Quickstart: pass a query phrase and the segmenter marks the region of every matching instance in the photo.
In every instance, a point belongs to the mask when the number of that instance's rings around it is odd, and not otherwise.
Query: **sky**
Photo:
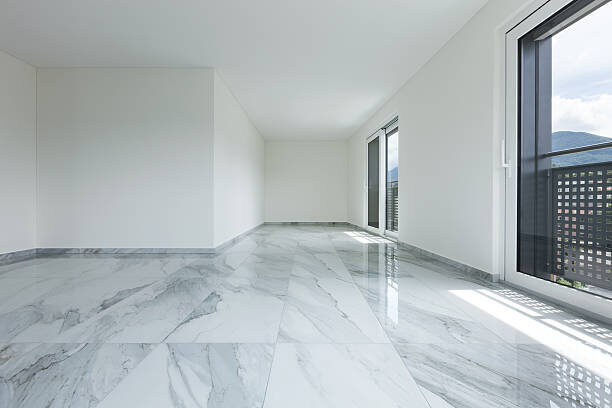
[[[553,61],[553,99],[552,103],[553,131],[569,130],[574,131],[582,131],[612,138],[612,1],[552,37]]]
[[[387,138],[387,150],[388,170],[390,171],[393,169],[398,167],[398,159],[399,155],[398,150],[399,132]],[[397,175],[395,175],[393,179],[397,179]],[[393,181],[392,179],[388,181]]]

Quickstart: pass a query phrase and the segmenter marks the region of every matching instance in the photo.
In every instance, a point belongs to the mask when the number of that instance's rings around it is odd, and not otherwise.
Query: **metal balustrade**
[[[387,182],[386,193],[386,215],[387,213],[386,222],[386,229],[390,231],[398,231],[398,212],[399,208],[398,195],[398,181]]]
[[[612,289],[612,162],[566,167],[553,167],[550,171],[553,216],[552,225],[552,250],[553,274],[565,278],[606,289]]]

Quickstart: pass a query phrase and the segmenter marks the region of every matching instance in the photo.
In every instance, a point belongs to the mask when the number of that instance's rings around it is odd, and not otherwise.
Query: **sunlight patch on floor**
[[[525,307],[518,304],[509,305],[512,301],[506,299],[502,302],[495,298],[495,294],[488,290],[483,289],[479,290],[449,290],[453,295],[491,315],[500,321],[508,325],[591,371],[605,378],[609,377],[612,372],[612,358],[610,346],[597,339],[582,333],[578,336],[576,331],[557,322],[551,323],[552,319],[537,319],[538,313],[525,313],[520,311]]]
[[[372,243],[383,244],[393,244],[394,242],[382,237],[370,234],[366,232],[354,231],[345,231],[344,233],[359,242],[368,244]]]

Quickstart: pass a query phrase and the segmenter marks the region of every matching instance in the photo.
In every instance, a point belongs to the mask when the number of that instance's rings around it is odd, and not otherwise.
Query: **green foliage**
[[[581,289],[583,289],[585,285],[581,282],[577,281],[569,280],[562,277],[557,277],[556,282],[557,283],[567,286],[576,288]]]

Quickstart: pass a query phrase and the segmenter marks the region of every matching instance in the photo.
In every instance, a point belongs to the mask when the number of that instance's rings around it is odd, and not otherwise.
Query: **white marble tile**
[[[426,279],[419,277],[424,283],[441,296],[454,303],[457,309],[469,316],[472,320],[477,321],[506,342],[517,344],[526,343],[536,344],[541,341],[538,328],[542,326],[540,319],[553,318],[562,311],[543,302],[539,302],[539,306],[522,301],[518,291],[500,285],[482,284],[435,274]],[[565,312],[564,316],[570,316]]]
[[[295,256],[292,271],[292,275],[300,277],[333,278],[341,279],[349,282],[353,279],[339,256],[334,253],[317,253],[311,254],[303,252],[298,252]]]
[[[238,284],[248,285],[259,290],[280,296],[286,295],[288,286],[289,279],[293,265],[293,255],[287,255],[277,254],[271,255],[267,254],[253,254],[246,259],[236,271],[230,276],[229,280]]]
[[[60,334],[74,326],[93,318],[109,309],[113,308],[130,299],[159,282],[159,278],[134,273],[121,278],[107,277],[100,275],[76,278],[71,277],[7,279],[3,280],[4,288],[19,289],[2,298],[0,302],[0,342],[55,342]],[[68,342],[82,342],[88,339],[75,339]]]
[[[329,239],[327,234],[323,232],[319,233],[304,233],[300,234],[297,238],[298,242],[297,249],[304,252],[311,254],[324,253],[335,253],[335,248],[333,244]]]
[[[390,344],[362,344],[358,345],[322,344],[277,344],[264,408],[309,408],[313,407],[322,408],[373,408],[400,407],[427,408],[427,404],[410,374]]]
[[[74,255],[31,260],[0,267],[0,342],[14,343],[0,351],[0,407],[92,407],[103,399],[103,407],[203,407],[261,407],[263,402],[274,347],[257,344],[278,342],[274,373],[269,383],[266,406],[403,407],[422,406],[422,391],[432,408],[487,407],[610,407],[610,386],[612,329],[506,287],[479,281],[447,266],[390,245],[361,243],[343,232],[349,227],[271,226],[259,228],[245,240],[217,255]],[[418,389],[389,343],[390,339],[419,383]],[[151,349],[138,343],[164,342],[205,344],[162,344],[140,362]]]
[[[358,286],[364,295],[369,305],[387,333],[392,342],[411,343],[499,343],[503,340],[460,309],[453,302],[431,289],[415,278],[380,278],[355,279]]]
[[[32,408],[36,407],[59,408],[75,408],[94,407],[142,361],[153,348],[149,344],[44,344],[28,343],[16,344],[0,347],[0,406],[4,408]]]
[[[265,237],[258,242],[258,246],[253,250],[252,254],[291,254],[296,251],[298,243],[297,240],[289,236],[285,236],[278,234],[273,234]]]
[[[205,408],[257,408],[262,407],[273,354],[273,345],[253,344],[244,345],[228,344],[161,344],[147,358],[98,405],[99,408]]]
[[[121,293],[109,301],[108,307],[102,308],[86,319],[79,318],[67,329],[59,331],[54,341],[63,342],[83,341],[90,342],[160,342],[200,304],[211,294],[216,284],[213,277],[206,278],[188,267],[166,278],[147,286],[133,293]],[[28,333],[34,335],[40,332]]]
[[[272,343],[276,341],[283,308],[283,300],[270,293],[252,288],[224,284],[215,288],[202,303],[171,331],[164,341],[172,343],[187,343],[191,342],[204,343]]]
[[[598,374],[604,367],[598,362],[599,367],[588,367],[580,364],[577,359],[571,359],[572,351],[568,349],[565,354],[553,351],[542,345],[478,344],[397,344],[396,348],[417,382],[426,391],[424,394],[432,406],[460,408],[519,407],[591,407],[604,408],[609,400],[610,380],[612,376],[612,367],[607,378]]]
[[[292,277],[289,284],[289,288],[278,340],[287,342],[322,343],[386,343],[388,339],[360,293],[353,283],[337,279],[320,279],[309,277]]]
[[[161,278],[166,277],[192,262],[199,259],[206,259],[210,257],[203,255],[184,255],[130,254],[121,255],[111,254],[88,254],[86,255],[66,255],[54,257],[39,258],[31,261],[0,267],[0,279],[7,278],[20,278],[31,277],[46,278],[50,276],[55,277],[65,277],[75,279],[90,279],[102,277],[115,278],[137,275],[152,278]]]
[[[336,251],[353,277],[412,277],[409,273],[400,268],[401,262],[396,255],[396,249],[383,246],[370,246],[360,251],[345,251],[341,250]]]

